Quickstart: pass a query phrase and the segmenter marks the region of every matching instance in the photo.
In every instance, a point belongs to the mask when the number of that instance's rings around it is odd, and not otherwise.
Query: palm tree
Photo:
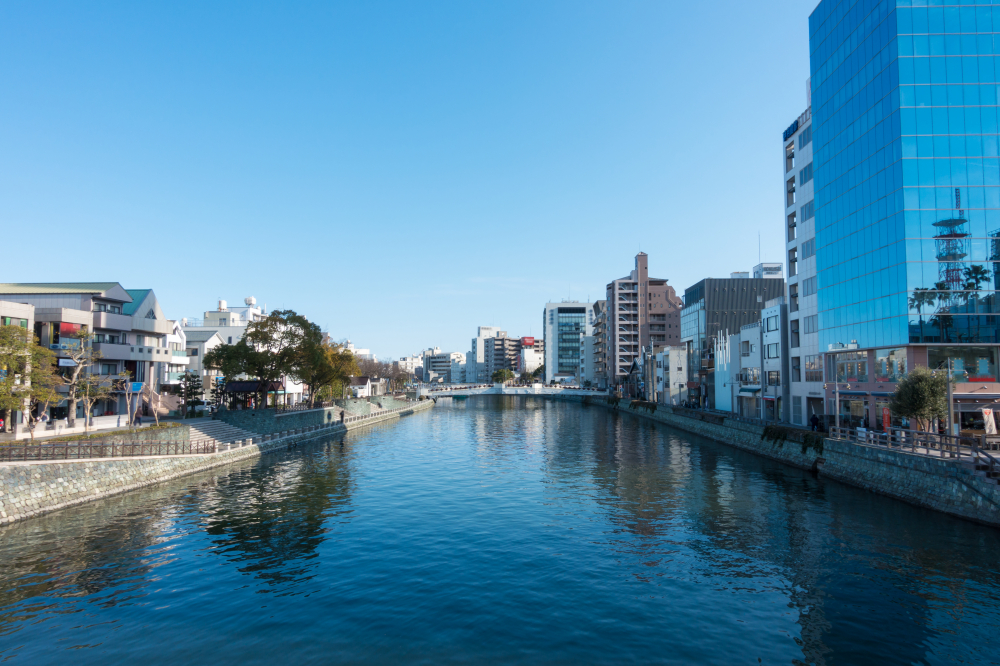
[[[947,329],[951,323],[952,317],[950,313],[950,306],[953,296],[953,294],[947,282],[939,281],[934,284],[939,307],[932,321],[937,324],[941,333],[941,342],[947,342],[948,338]]]
[[[920,333],[920,341],[924,342],[924,335],[922,315],[922,307],[929,306],[934,304],[936,297],[928,288],[916,288],[909,299],[909,307],[914,308],[918,310]]]
[[[972,265],[964,270],[964,275],[966,282],[965,287],[971,291],[970,297],[973,307],[972,311],[976,321],[976,340],[979,341],[980,329],[980,323],[978,309],[978,291],[982,283],[990,281],[990,272],[984,265]]]

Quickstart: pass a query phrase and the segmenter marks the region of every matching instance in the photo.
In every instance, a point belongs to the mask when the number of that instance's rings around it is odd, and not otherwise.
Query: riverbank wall
[[[764,426],[743,422],[716,414],[657,405],[653,412],[646,403],[633,405],[625,398],[616,405],[602,398],[588,398],[584,403],[655,421],[796,467],[812,471],[821,476],[920,506],[995,527],[1000,527],[1000,485],[975,470],[971,464],[953,459],[931,457],[895,450],[821,437],[788,428],[773,428],[766,432]]]
[[[87,459],[64,461],[7,463],[0,465],[0,525],[6,524],[201,471],[230,464],[311,440],[328,437],[380,423],[392,421],[433,407],[433,401],[425,401],[397,411],[338,421],[321,422],[316,415],[312,415],[313,425],[299,425],[293,420],[279,421],[285,427],[277,433],[262,433],[260,438],[211,454]],[[291,412],[288,416],[310,414],[311,412]]]

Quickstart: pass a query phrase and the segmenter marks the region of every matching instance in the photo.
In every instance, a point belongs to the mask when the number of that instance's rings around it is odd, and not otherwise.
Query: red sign
[[[534,347],[534,337],[522,337],[521,340],[522,347]]]
[[[882,415],[883,429],[888,431],[891,425],[891,414],[889,408],[885,407],[882,410]]]

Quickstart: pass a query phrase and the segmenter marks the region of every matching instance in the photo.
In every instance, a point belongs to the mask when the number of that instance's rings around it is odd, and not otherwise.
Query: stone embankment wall
[[[656,421],[797,467],[814,471],[822,476],[925,507],[993,526],[1000,526],[1000,485],[975,472],[971,465],[953,459],[930,457],[838,440],[823,439],[821,443],[807,444],[789,439],[774,441],[765,439],[764,427],[711,414],[696,413],[660,405],[654,413],[640,407],[632,409],[628,400],[623,399],[616,408],[602,399],[592,399],[585,402]]]
[[[206,455],[161,456],[45,462],[6,463],[0,466],[0,525],[12,522],[200,471],[250,458],[308,440],[326,437],[388,421],[431,408],[434,403],[428,400],[414,405],[412,409],[378,416],[345,424],[333,421],[327,425],[289,426],[276,435],[268,433],[241,446]],[[304,414],[292,412],[289,416]]]

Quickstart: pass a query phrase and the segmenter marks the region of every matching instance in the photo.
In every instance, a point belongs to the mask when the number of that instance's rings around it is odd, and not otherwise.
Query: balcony
[[[172,333],[172,324],[167,320],[156,320],[137,317],[132,317],[130,323],[129,330],[142,331],[166,335]]]
[[[109,360],[132,360],[132,345],[100,342],[93,342],[93,349],[101,354],[101,358]],[[94,313],[97,314],[108,314],[106,313]]]
[[[163,384],[179,384],[183,378],[185,374],[184,372],[171,372],[165,373],[164,380]]]
[[[133,318],[131,316],[106,312],[93,312],[93,327],[96,329],[104,329],[122,331],[131,331],[133,327],[132,322]]]

